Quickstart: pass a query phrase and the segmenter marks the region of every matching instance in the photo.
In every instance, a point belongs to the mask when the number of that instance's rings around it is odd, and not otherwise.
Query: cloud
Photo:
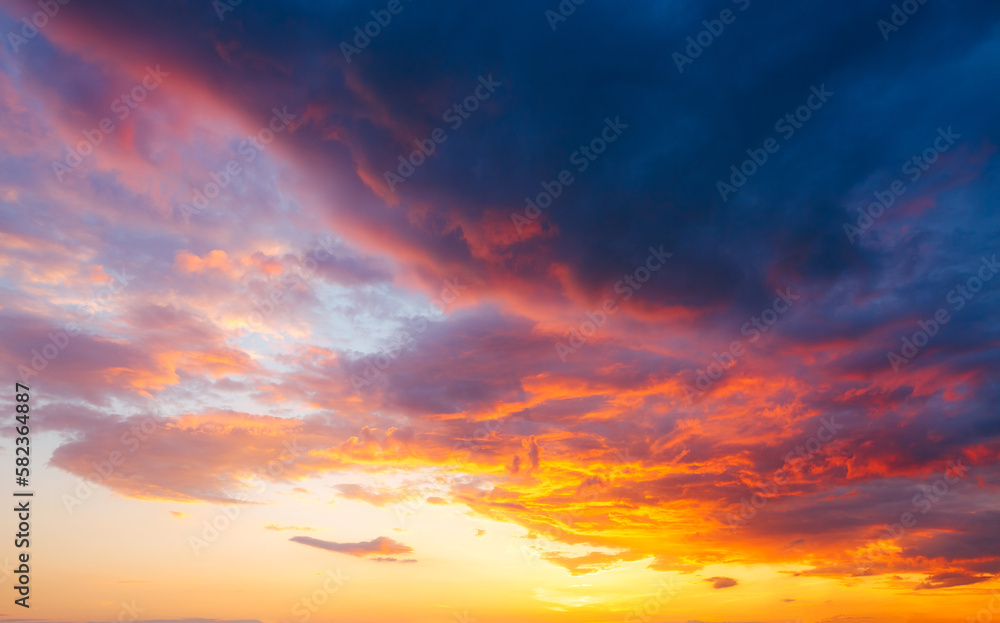
[[[644,556],[637,554],[621,553],[613,554],[598,552],[592,552],[581,556],[568,556],[557,553],[546,553],[542,555],[544,559],[564,567],[574,576],[592,573],[610,568],[619,563],[639,559]]]
[[[713,588],[718,589],[722,589],[732,587],[738,585],[739,581],[733,578],[725,577],[714,577],[706,579],[705,581],[713,583]]]
[[[984,575],[975,575],[959,572],[948,572],[931,575],[917,586],[917,590],[935,589],[969,585],[984,582],[990,580],[994,576]]]
[[[755,7],[739,27],[774,45],[754,46],[727,34],[681,76],[668,58],[646,53],[699,31],[706,12],[683,10],[664,20],[658,3],[641,3],[624,13],[594,5],[557,34],[577,63],[553,54],[545,20],[524,28],[525,1],[453,8],[451,24],[523,34],[500,45],[494,37],[441,37],[441,46],[412,50],[407,44],[434,28],[433,11],[399,21],[362,63],[315,62],[317,41],[302,36],[302,23],[327,33],[348,23],[352,4],[263,6],[217,25],[192,4],[172,13],[114,0],[69,11],[0,77],[4,183],[3,211],[5,228],[0,254],[0,363],[42,381],[52,402],[38,428],[60,434],[52,465],[138,499],[223,503],[243,498],[253,478],[288,486],[333,471],[437,470],[449,492],[426,499],[466,505],[476,517],[507,522],[555,542],[543,559],[579,574],[647,558],[652,570],[696,569],[727,551],[732,563],[814,563],[808,574],[852,578],[854,553],[907,511],[918,487],[932,486],[948,460],[963,457],[976,471],[865,573],[924,573],[924,588],[959,586],[1000,571],[995,515],[982,495],[999,484],[997,280],[961,310],[898,375],[887,366],[886,354],[935,312],[996,248],[998,118],[990,105],[1000,77],[981,68],[995,65],[996,3],[942,3],[888,46],[844,34],[871,31],[883,8],[853,0],[807,38],[796,35],[814,7]],[[134,84],[133,59],[151,55],[184,79],[161,91],[61,185],[42,164],[80,140],[80,119],[101,119],[109,102]],[[395,193],[386,192],[382,172],[500,56],[502,89]],[[296,112],[297,121],[188,227],[177,211],[210,172],[239,155],[233,147],[266,122],[277,99]],[[801,104],[812,85],[826,84],[836,95],[736,195],[723,200],[716,182],[772,134],[775,119]],[[951,121],[962,135],[857,242],[843,234],[865,206]],[[616,114],[631,127],[520,233],[509,219],[556,174]],[[780,468],[786,477],[736,535],[726,523]],[[344,483],[336,495],[382,507],[406,500],[402,492]],[[623,298],[623,285],[659,245],[674,254],[669,264]],[[757,329],[778,288],[802,295],[775,325]],[[805,450],[825,417],[845,425],[820,453]],[[444,312],[429,309],[447,279],[468,289]],[[563,362],[554,349],[592,327],[593,334]],[[94,471],[115,451],[126,458],[106,479]],[[684,390],[710,374],[719,377],[691,403]],[[160,414],[146,406],[150,399],[186,408]],[[111,298],[116,272],[137,276]],[[146,440],[135,435],[148,413],[156,429]],[[318,229],[337,236],[316,257]],[[382,338],[405,330],[410,339],[399,349]],[[619,305],[613,316],[597,311],[611,295]],[[721,368],[733,343],[746,353]],[[892,84],[882,97],[869,97],[872,84]],[[260,413],[232,411],[232,405],[258,404]],[[67,321],[84,328],[64,343]]]
[[[340,497],[347,499],[361,501],[380,507],[401,502],[410,498],[405,490],[383,491],[374,491],[364,486],[356,484],[339,484],[332,487],[339,492]]]
[[[66,424],[74,427],[75,439],[56,448],[51,460],[54,466],[93,480],[131,497],[224,503],[247,499],[259,485],[249,484],[258,481],[288,481],[319,472],[338,463],[335,459],[309,455],[309,449],[327,445],[328,439],[319,423],[283,418],[258,416],[228,411],[218,411],[174,417],[136,415],[122,419],[113,416],[83,421],[67,420]],[[100,475],[95,466],[108,461],[113,452],[124,457],[115,468]]]
[[[385,555],[413,553],[413,549],[388,537],[379,537],[370,541],[351,543],[340,543],[302,536],[291,537],[290,541],[329,551],[335,552],[357,557],[369,557],[376,556],[372,560],[387,562],[394,562],[398,559]],[[401,562],[410,562],[405,560]]]

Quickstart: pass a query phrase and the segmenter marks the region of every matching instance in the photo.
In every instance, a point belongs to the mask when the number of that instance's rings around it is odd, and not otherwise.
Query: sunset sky
[[[0,621],[229,621],[349,623],[937,623],[1000,618],[1000,77],[1000,3],[933,0],[766,3],[757,0],[525,1],[0,0],[0,380],[6,383],[0,461],[14,471],[15,382],[31,387],[31,609],[15,606],[15,513],[3,521]]]

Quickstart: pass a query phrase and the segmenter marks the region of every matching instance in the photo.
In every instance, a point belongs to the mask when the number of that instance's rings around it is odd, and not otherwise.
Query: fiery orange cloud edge
[[[720,487],[745,488],[749,494],[760,483],[756,465],[733,452],[698,463],[681,462],[687,453],[686,442],[707,437],[723,443],[734,424],[746,426],[749,422],[735,413],[716,413],[701,420],[690,418],[683,433],[646,440],[645,460],[608,445],[606,439],[559,432],[523,439],[505,433],[502,419],[496,433],[464,445],[423,425],[383,431],[367,427],[338,442],[327,418],[319,415],[288,419],[220,411],[163,419],[141,456],[105,480],[105,485],[124,495],[140,499],[226,503],[241,488],[241,479],[255,476],[293,483],[336,470],[387,475],[433,469],[470,478],[452,483],[447,503],[461,504],[480,516],[526,528],[527,549],[539,538],[548,543],[541,557],[579,576],[629,561],[648,560],[651,569],[690,572],[709,564],[770,563],[811,565],[813,574],[854,582],[866,576],[921,572],[929,578],[961,573],[963,569],[944,560],[899,559],[894,552],[874,551],[857,531],[825,531],[821,547],[811,543],[807,553],[787,547],[789,534],[755,534],[752,528],[735,530],[722,519],[734,509],[719,492]],[[785,490],[760,513],[775,512],[822,487],[824,471],[849,468],[850,480],[862,482],[869,476],[914,475],[914,471],[877,463],[850,465],[841,446],[788,473]],[[58,449],[52,464],[86,477],[94,460],[114,449],[128,422]],[[421,496],[420,488],[379,492],[358,486],[342,489],[341,495],[382,507]],[[618,397],[617,410],[625,411],[637,399],[677,392],[679,388],[661,385]],[[756,388],[755,408],[762,410],[784,386],[767,395],[765,379],[744,379],[747,387]],[[812,419],[794,414],[802,406],[792,404],[782,413],[772,413],[773,423],[787,428]],[[578,556],[558,554],[558,544],[594,547],[592,554]],[[469,424],[483,422],[496,412],[463,414]],[[770,434],[766,426],[747,442],[754,445]],[[752,396],[728,394],[714,407],[733,403],[735,398]],[[554,396],[566,395],[566,388],[542,386]],[[282,464],[278,478],[260,466]],[[867,562],[863,570],[851,564],[861,557]],[[545,392],[535,396],[538,404],[546,403]],[[180,449],[199,447],[197,456]],[[165,470],[150,469],[147,465],[172,466]],[[913,587],[908,579],[897,585]]]

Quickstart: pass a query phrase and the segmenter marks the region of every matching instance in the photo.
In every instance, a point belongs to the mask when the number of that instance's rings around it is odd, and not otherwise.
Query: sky
[[[933,0],[764,3],[757,0],[525,1],[474,3],[434,1],[0,0],[0,368],[7,383],[0,460],[16,466],[16,405],[30,405],[30,485],[10,481],[9,492],[30,491],[30,547],[15,546],[16,513],[5,519],[0,621],[551,623],[931,623],[991,620],[1000,613],[1000,315],[999,4]],[[18,604],[20,575],[30,575],[30,609]],[[15,571],[27,551],[31,573]]]

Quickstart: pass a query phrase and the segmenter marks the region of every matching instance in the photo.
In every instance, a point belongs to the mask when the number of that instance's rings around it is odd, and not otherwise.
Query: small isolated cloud
[[[716,577],[709,578],[705,581],[712,582],[715,589],[722,589],[735,586],[738,584],[738,580],[731,578],[718,576]]]
[[[409,554],[413,552],[412,548],[389,537],[379,537],[370,541],[353,543],[340,543],[303,536],[291,537],[290,541],[338,553],[359,557],[377,556],[372,560],[383,562],[397,562],[397,559],[390,557],[397,554]]]
[[[170,511],[171,515],[177,518],[185,518],[190,516],[190,514],[177,511]]]
[[[314,532],[318,530],[310,527],[296,526],[281,526],[274,524],[267,524],[265,527],[266,530],[277,531],[297,531]]]
[[[476,535],[477,537],[481,537],[485,535],[486,534],[486,530],[482,529],[477,529],[476,531]]]

